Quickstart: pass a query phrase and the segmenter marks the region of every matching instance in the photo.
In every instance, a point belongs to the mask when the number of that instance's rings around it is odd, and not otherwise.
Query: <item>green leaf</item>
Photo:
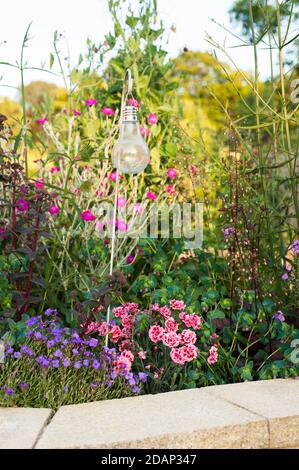
[[[253,380],[252,373],[253,362],[251,360],[247,365],[242,368],[240,368],[240,375],[243,380],[249,381]]]
[[[223,311],[219,310],[214,310],[214,311],[209,313],[208,316],[208,317],[210,320],[221,319],[225,318],[225,313]]]
[[[133,29],[134,28],[135,28],[139,20],[139,17],[132,16],[128,16],[126,19],[126,23],[129,27]]]
[[[176,157],[177,153],[177,145],[173,143],[169,142],[167,143],[166,143],[163,149],[164,151],[166,156],[172,157]]]
[[[198,380],[200,376],[199,372],[195,370],[191,370],[188,372],[188,376],[194,381]]]
[[[225,309],[229,309],[232,305],[232,303],[231,299],[227,298],[223,298],[225,299],[222,299],[220,303],[221,307]]]
[[[51,69],[54,63],[55,58],[53,54],[54,53],[50,53],[50,69]]]

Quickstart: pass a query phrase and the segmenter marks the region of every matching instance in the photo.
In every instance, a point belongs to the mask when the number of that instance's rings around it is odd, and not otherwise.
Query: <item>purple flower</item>
[[[75,356],[79,354],[78,349],[74,348],[75,349],[72,349],[73,356],[74,354]]]
[[[140,381],[144,383],[146,382],[148,377],[146,373],[142,372],[139,372],[138,376]]]
[[[62,362],[62,363],[65,368],[70,366],[70,360],[67,358],[65,358]]]
[[[15,359],[19,359],[21,357],[21,353],[19,352],[15,352],[13,355],[13,356]]]
[[[48,368],[50,364],[50,362],[45,356],[41,355],[36,359],[36,362],[40,364],[41,367]]]
[[[8,354],[9,355],[14,353],[14,348],[13,347],[9,347],[6,352],[6,354]]]
[[[89,342],[89,346],[93,347],[97,347],[98,345],[98,340],[94,338],[91,338]]]
[[[54,340],[51,340],[47,341],[47,347],[51,348],[51,346],[52,348],[55,344]]]
[[[83,361],[83,365],[86,367],[90,366],[89,365],[89,360],[88,359],[84,359]]]
[[[29,386],[27,382],[21,382],[19,385],[21,389],[27,389]]]
[[[90,384],[92,388],[95,388],[99,386],[99,382],[97,381],[95,381]]]
[[[48,308],[50,309],[45,310],[44,314],[47,316],[55,315],[59,314],[58,313],[57,309],[52,309]]]
[[[235,228],[233,227],[230,227],[222,229],[223,235],[226,238],[230,235],[235,233]]]
[[[68,385],[65,385],[63,388],[65,393],[67,393],[69,390]]]
[[[96,370],[100,368],[100,366],[101,366],[99,361],[95,359],[93,362],[92,367]]]
[[[82,365],[81,361],[76,361],[74,364],[74,368],[79,369],[80,369]]]
[[[4,387],[3,385],[2,390],[5,394],[10,396],[14,394],[14,392],[13,388],[9,388],[5,386]]]
[[[133,388],[133,393],[138,394],[140,391],[140,389],[136,384]]]
[[[88,357],[92,355],[91,351],[85,351],[84,354],[84,356]]]
[[[39,332],[35,332],[34,335],[35,339],[38,341],[42,339],[42,334]]]
[[[31,357],[34,356],[34,352],[33,351],[31,347],[30,349],[30,347],[26,345],[22,345],[20,349],[22,353]]]
[[[293,250],[294,254],[299,255],[299,239],[295,240],[291,245],[291,249]]]
[[[277,313],[272,316],[272,318],[278,320],[278,321],[283,322],[285,321],[285,317],[283,312],[279,310]]]
[[[53,361],[52,359],[52,367],[55,368],[59,368],[59,366],[60,364],[58,359],[54,359]]]
[[[286,272],[281,276],[281,280],[286,281],[287,281],[289,277],[287,272]]]
[[[38,321],[37,317],[33,317],[29,318],[28,320],[26,320],[25,324],[28,326],[32,326]]]

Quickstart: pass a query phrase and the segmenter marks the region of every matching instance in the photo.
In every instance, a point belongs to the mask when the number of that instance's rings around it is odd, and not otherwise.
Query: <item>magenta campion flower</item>
[[[141,203],[135,203],[134,206],[134,213],[137,214],[141,214],[143,212],[143,208]]]
[[[27,200],[23,199],[20,199],[16,201],[16,207],[19,212],[25,212],[29,210],[29,202]]]
[[[140,127],[140,132],[143,137],[145,137],[149,136],[150,132],[150,130],[149,129],[144,127]]]
[[[93,221],[97,219],[96,218],[92,213],[91,210],[87,210],[82,212],[81,213],[80,215],[82,219],[87,222],[89,221]]]
[[[54,166],[50,168],[50,171],[51,173],[60,172],[61,170],[59,166]]]
[[[125,207],[125,206],[127,202],[124,196],[120,196],[119,198],[118,196],[117,203],[118,207]]]
[[[111,172],[109,176],[108,175],[108,179],[110,179],[110,180],[115,182],[117,178],[117,173],[115,172]]]
[[[172,179],[176,178],[177,174],[176,170],[172,168],[169,168],[167,171],[167,176]]]
[[[113,116],[115,114],[115,110],[113,108],[107,107],[103,107],[101,111],[102,113],[103,114],[107,116]]]
[[[36,120],[36,123],[42,125],[44,125],[48,120],[48,118],[46,117],[44,118],[40,118]]]
[[[173,185],[167,185],[166,189],[169,194],[171,195],[175,195],[176,192]]]
[[[118,219],[117,221],[116,219],[116,228],[120,231],[127,231],[128,227],[128,224],[123,221]]]
[[[190,168],[190,172],[194,175],[198,174],[197,173],[197,169],[195,165],[191,165]]]
[[[4,228],[0,227],[0,238],[3,238],[4,239],[8,237],[5,235],[4,235],[6,231]]]
[[[59,214],[60,210],[58,206],[54,205],[51,205],[49,209],[50,214],[53,215]]]
[[[74,108],[72,110],[72,114],[75,116],[80,116],[81,114],[82,113]]]
[[[127,258],[127,264],[132,264],[134,260],[135,256],[132,254],[130,254]]]
[[[280,311],[276,311],[278,312],[272,316],[272,318],[277,320],[281,322],[284,322],[285,321],[285,317],[283,312],[279,310]]]
[[[138,110],[140,107],[140,105],[139,101],[133,98],[129,98],[128,100],[128,104],[131,106],[133,106],[137,108]]]
[[[90,98],[86,100],[85,103],[87,106],[91,107],[97,104],[97,100],[92,98]]]
[[[146,197],[147,195],[147,198],[151,200],[155,200],[157,199],[157,195],[154,193],[150,191],[148,191]]]
[[[41,189],[43,189],[45,187],[44,182],[45,181],[44,178],[39,178],[34,184],[36,188]]]
[[[151,113],[153,114],[149,114],[148,119],[148,123],[151,125],[153,125],[157,123],[158,122],[158,118],[157,114]]]

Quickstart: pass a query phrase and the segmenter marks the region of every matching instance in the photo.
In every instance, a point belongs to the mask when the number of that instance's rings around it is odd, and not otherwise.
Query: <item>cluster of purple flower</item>
[[[95,388],[99,386],[111,387],[116,379],[122,379],[122,383],[136,394],[140,392],[140,387],[147,379],[147,374],[143,373],[135,374],[128,368],[125,361],[122,365],[120,355],[116,349],[102,346],[98,340],[94,338],[83,339],[76,330],[65,327],[59,323],[57,310],[47,309],[44,316],[34,316],[25,321],[26,325],[26,333],[27,340],[17,348],[12,347],[8,342],[5,346],[5,356],[14,361],[19,361],[23,358],[28,359],[38,368],[49,371],[71,369],[75,372],[81,369],[88,370],[93,373],[83,375],[90,377],[90,387]],[[14,389],[3,385],[2,392],[6,395],[13,395]],[[17,386],[24,389],[28,387],[28,383],[23,382]]]
[[[299,239],[297,239],[292,243],[291,248],[293,250],[294,254],[299,255]]]
[[[230,235],[235,234],[235,228],[233,227],[229,227],[227,228],[223,228],[222,231],[224,238],[228,238]]]

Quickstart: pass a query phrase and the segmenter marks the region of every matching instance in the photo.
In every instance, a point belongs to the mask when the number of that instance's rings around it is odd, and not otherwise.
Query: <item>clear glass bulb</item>
[[[139,124],[137,118],[137,109],[132,106],[126,106],[124,112],[120,129],[119,139],[117,141],[112,151],[112,160],[113,164],[121,173],[134,174],[142,172],[150,162],[150,154],[149,149],[140,132]]]

